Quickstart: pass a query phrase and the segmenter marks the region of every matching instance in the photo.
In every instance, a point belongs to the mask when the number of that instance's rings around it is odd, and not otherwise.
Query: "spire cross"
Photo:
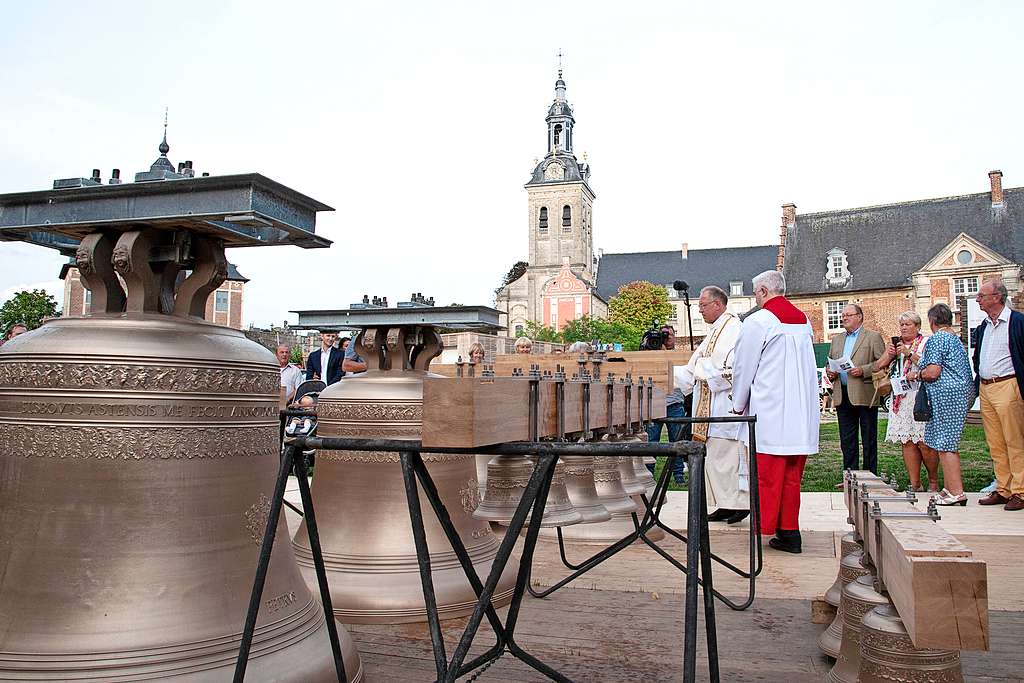
[[[560,47],[559,49],[558,56],[558,74],[560,79],[562,76],[562,60],[563,54]]]

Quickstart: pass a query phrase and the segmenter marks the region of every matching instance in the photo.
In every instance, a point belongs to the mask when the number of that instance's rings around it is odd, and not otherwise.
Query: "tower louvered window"
[[[540,233],[546,234],[548,230],[548,211],[546,207],[541,207],[539,213],[539,221],[538,225]]]
[[[562,212],[562,227],[571,227],[572,223],[571,212],[571,207],[568,205],[564,205]]]

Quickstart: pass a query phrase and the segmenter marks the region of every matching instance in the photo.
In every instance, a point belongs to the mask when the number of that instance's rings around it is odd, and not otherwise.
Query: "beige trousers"
[[[1014,494],[1024,495],[1024,404],[1017,381],[1013,379],[991,384],[982,384],[980,388],[981,410],[984,429],[994,468],[998,492],[1006,498]]]
[[[746,458],[746,448],[742,441],[712,437],[706,441],[705,474],[707,506],[735,510],[749,510],[749,494],[739,490],[739,472],[741,458]]]

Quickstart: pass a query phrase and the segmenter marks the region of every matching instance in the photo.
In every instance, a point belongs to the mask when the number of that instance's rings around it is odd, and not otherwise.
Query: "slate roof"
[[[646,280],[654,283],[670,286],[677,278],[686,281],[692,298],[696,297],[702,288],[709,285],[718,286],[728,293],[731,281],[743,281],[743,295],[752,296],[751,277],[776,266],[778,247],[772,245],[745,247],[708,249],[689,249],[687,259],[683,259],[680,250],[657,252],[606,254],[600,259],[597,278],[597,292],[606,301],[616,294],[621,286],[635,280]]]
[[[990,192],[967,195],[799,215],[787,233],[784,271],[788,294],[807,294],[909,287],[912,273],[921,269],[962,232],[1015,263],[1024,263],[1024,188],[1004,189],[1004,200],[1001,207],[993,207]],[[850,281],[843,287],[825,287],[826,255],[833,248],[846,249]]]
[[[586,182],[589,169],[586,163],[581,164],[574,155],[563,150],[559,150],[554,156],[562,165],[565,169],[565,175],[563,180],[552,181],[544,179],[544,171],[552,158],[552,154],[548,154],[536,165],[526,186],[538,184],[553,184],[571,182]]]

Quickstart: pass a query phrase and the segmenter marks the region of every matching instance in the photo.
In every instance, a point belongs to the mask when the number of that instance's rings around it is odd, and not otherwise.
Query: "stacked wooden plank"
[[[672,377],[671,366],[684,365],[690,360],[691,352],[688,348],[669,351],[609,352],[601,366],[601,372],[612,372],[618,377],[623,377],[628,371],[635,378],[642,376],[652,378],[656,386],[667,393],[672,387]],[[500,355],[495,358],[493,365],[496,376],[510,376],[514,368],[521,368],[525,371],[533,364],[539,365],[541,371],[555,372],[556,366],[561,365],[570,376],[578,369],[578,356],[563,354],[546,354],[544,355]],[[429,371],[449,377],[457,377],[457,366],[453,364],[443,365],[431,364]],[[593,364],[588,361],[586,366],[588,370],[593,370]]]
[[[849,514],[881,581],[916,647],[952,650],[989,650],[989,632],[986,563],[973,556],[972,551],[944,529],[941,524],[926,517],[871,518],[872,497],[897,497],[901,495],[869,472],[853,472],[854,487],[849,485],[846,498]],[[919,500],[915,503],[887,501],[878,503],[882,513],[920,513],[926,511],[926,501]],[[870,488],[862,489],[863,483],[868,483]]]
[[[425,378],[424,384],[422,444],[431,447],[475,447],[497,443],[530,440],[530,382],[526,377],[454,378]],[[611,383],[601,381],[589,383],[589,429],[604,430],[613,424],[621,434],[629,423],[638,431],[641,419],[665,417],[665,392],[656,386],[650,390],[652,400],[648,400],[648,388],[616,380]],[[538,382],[538,438],[561,436],[557,431],[556,382],[548,377]],[[564,434],[573,435],[583,431],[585,389],[582,382],[566,381],[562,383],[564,390]],[[609,417],[609,391],[611,391],[611,417]],[[627,392],[629,396],[629,413],[627,417]]]

